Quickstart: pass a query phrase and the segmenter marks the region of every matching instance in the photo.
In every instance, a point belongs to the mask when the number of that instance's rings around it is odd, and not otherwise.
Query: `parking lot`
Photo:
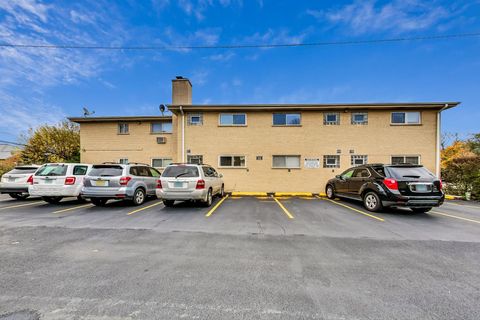
[[[111,319],[159,318],[240,319],[384,319],[388,318],[403,319],[478,319],[480,294],[480,205],[470,202],[450,201],[426,214],[414,214],[407,210],[388,210],[374,214],[366,211],[360,203],[316,197],[289,196],[229,197],[217,199],[209,209],[189,203],[178,203],[172,208],[164,207],[160,200],[151,200],[139,207],[113,201],[103,208],[65,198],[59,205],[50,205],[36,198],[18,202],[3,196],[0,200],[0,244],[2,256],[0,283],[0,315],[23,310],[47,319],[62,319],[80,317]]]

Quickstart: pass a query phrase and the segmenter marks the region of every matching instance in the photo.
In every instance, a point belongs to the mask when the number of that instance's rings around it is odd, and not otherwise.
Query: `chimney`
[[[172,105],[192,105],[192,85],[189,79],[185,78],[181,76],[177,76],[176,79],[172,79]]]

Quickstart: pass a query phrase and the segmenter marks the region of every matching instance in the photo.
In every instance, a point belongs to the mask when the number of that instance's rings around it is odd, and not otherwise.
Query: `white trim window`
[[[416,165],[420,164],[420,156],[418,155],[393,155],[395,156],[391,156],[391,164],[411,164]]]
[[[128,164],[129,162],[128,158],[120,158],[118,163],[121,164]]]
[[[417,112],[392,112],[391,115],[391,124],[404,125],[421,124],[421,116],[420,112],[416,111]]]
[[[219,116],[219,125],[222,126],[246,126],[247,124],[247,115],[244,113],[220,113]]]
[[[245,156],[237,155],[222,155],[220,156],[219,157],[219,167],[224,168],[245,168],[246,166],[246,158]]]
[[[192,164],[202,165],[203,163],[203,155],[187,155],[187,163]]]
[[[353,112],[351,115],[351,124],[356,125],[367,125],[368,123],[368,113],[366,112]]]
[[[324,155],[323,158],[323,167],[326,168],[340,168],[340,155]]]
[[[272,120],[273,126],[300,126],[301,124],[301,114],[299,113],[273,113]]]
[[[151,163],[152,167],[157,168],[164,168],[172,163],[174,163],[173,162],[172,158],[153,158],[152,160],[151,158]]]
[[[151,125],[151,133],[172,133],[172,122],[167,121],[165,122],[152,122]]]
[[[323,113],[324,117],[324,125],[339,125],[340,123],[340,113],[333,112]]]
[[[368,156],[366,155],[351,155],[351,166],[357,166],[364,165],[368,163]]]
[[[118,134],[129,134],[129,124],[127,123],[118,123]]]
[[[274,155],[272,158],[272,167],[275,168],[300,169],[300,155]]]
[[[203,114],[199,113],[189,113],[187,119],[187,125],[194,126],[199,126],[203,125]]]

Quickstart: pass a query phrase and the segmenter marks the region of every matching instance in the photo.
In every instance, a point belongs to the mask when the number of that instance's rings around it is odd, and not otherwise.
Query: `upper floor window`
[[[189,113],[187,119],[187,124],[190,125],[194,126],[195,125],[202,125],[203,123],[203,115],[198,113]]]
[[[246,124],[246,114],[244,113],[221,113],[219,119],[219,124],[222,126],[245,126]]]
[[[420,156],[392,156],[391,159],[391,163],[394,164],[412,164],[416,165],[420,164]]]
[[[151,123],[151,133],[171,133],[172,131],[172,123],[170,122],[153,122],[155,123]]]
[[[324,113],[324,125],[339,125],[340,123],[340,114],[338,113]]]
[[[351,114],[351,124],[355,124],[364,125],[368,124],[368,113],[364,112],[355,112]]]
[[[394,124],[419,124],[421,123],[421,119],[420,112],[392,112],[391,117],[391,123]]]
[[[203,155],[187,155],[187,163],[192,164],[196,164],[200,165],[203,164]]]
[[[118,123],[118,134],[129,134],[129,124],[127,123]]]
[[[245,167],[246,165],[245,156],[233,156],[227,155],[229,156],[224,155],[219,157],[219,166],[222,167]]]
[[[275,155],[273,156],[273,160],[272,167],[275,168],[300,168],[300,156],[298,155]]]
[[[297,126],[301,124],[301,115],[298,113],[274,113],[273,116],[273,125],[284,126]]]
[[[128,158],[121,158],[120,160],[119,158],[119,163],[122,164],[128,164],[129,162]]]

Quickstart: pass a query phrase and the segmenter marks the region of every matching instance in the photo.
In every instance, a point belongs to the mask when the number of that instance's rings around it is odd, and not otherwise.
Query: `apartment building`
[[[134,162],[148,163],[160,169],[172,162],[209,163],[224,175],[227,191],[306,192],[323,192],[327,180],[352,166],[368,163],[420,163],[439,175],[440,132],[441,111],[457,106],[458,102],[345,104],[266,104],[244,105],[192,105],[192,85],[188,79],[178,77],[172,81],[172,104],[168,106],[172,116],[161,116],[70,118],[81,125],[81,162],[97,163],[105,161]]]

